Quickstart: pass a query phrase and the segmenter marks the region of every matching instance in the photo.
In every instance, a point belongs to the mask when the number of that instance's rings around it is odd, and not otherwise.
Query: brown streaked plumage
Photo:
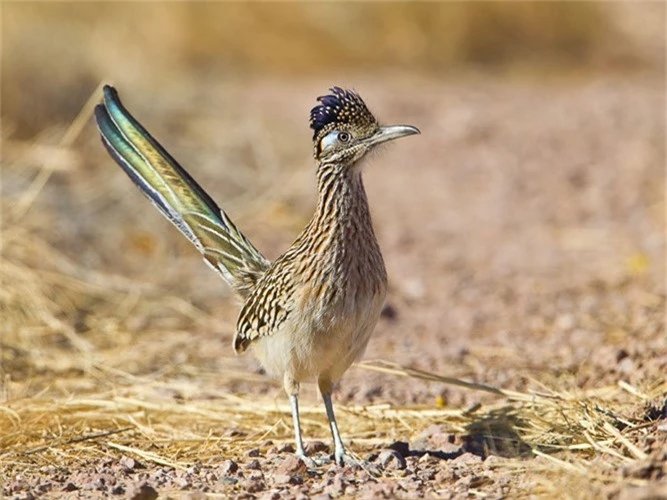
[[[104,102],[95,109],[96,118],[103,142],[112,156],[156,206],[202,253],[206,262],[223,277],[245,301],[238,318],[233,350],[239,353],[251,347],[269,374],[282,379],[292,407],[298,456],[311,467],[316,464],[305,456],[299,423],[298,396],[300,382],[317,380],[324,402],[335,446],[334,460],[342,466],[347,457],[336,423],[331,398],[332,389],[352,363],[362,355],[379,316],[386,293],[387,277],[381,253],[374,234],[368,203],[362,180],[361,167],[365,155],[380,143],[420,132],[412,126],[381,126],[357,93],[336,87],[331,89],[331,94],[318,98],[320,104],[312,109],[310,118],[317,171],[318,204],[310,222],[288,250],[272,264],[253,246],[200,186],[123,107],[115,90],[107,86],[104,90]]]

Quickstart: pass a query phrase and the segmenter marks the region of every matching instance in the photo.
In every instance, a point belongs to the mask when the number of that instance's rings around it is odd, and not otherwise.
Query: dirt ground
[[[389,146],[366,168],[365,183],[389,276],[388,302],[362,363],[349,371],[334,397],[343,438],[364,467],[342,469],[330,464],[309,472],[294,457],[287,399],[251,357],[235,357],[230,349],[238,303],[177,231],[165,222],[106,155],[89,121],[72,147],[57,146],[63,128],[41,136],[44,151],[7,141],[3,166],[3,304],[8,312],[2,338],[4,387],[0,415],[0,464],[4,497],[149,498],[469,498],[474,497],[667,498],[667,349],[665,311],[665,93],[663,77],[642,75],[584,75],[564,79],[494,79],[473,76],[450,83],[444,78],[349,78],[382,122],[416,124],[423,133]],[[118,88],[127,106],[192,173],[264,253],[275,259],[309,219],[315,197],[307,114],[315,99],[334,83],[313,78],[298,82],[276,79],[235,83],[200,82],[195,90]],[[310,452],[323,459],[332,451],[326,420],[313,385],[303,388],[304,431]],[[31,181],[46,155],[53,173],[30,205]],[[443,383],[435,374],[499,388],[501,395]]]

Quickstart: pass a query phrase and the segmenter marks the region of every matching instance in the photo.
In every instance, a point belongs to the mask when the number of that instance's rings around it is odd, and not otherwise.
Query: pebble
[[[402,455],[393,449],[384,449],[379,452],[378,459],[383,468],[388,469],[406,469],[406,462]]]
[[[434,456],[429,453],[426,453],[419,457],[418,462],[422,467],[437,463],[439,460],[438,458]]]
[[[70,482],[69,482],[61,489],[64,491],[70,492],[75,491],[79,489],[74,483]]]
[[[467,464],[478,463],[482,462],[482,458],[477,455],[473,454],[469,452],[465,452],[459,456],[452,461],[458,464]]]
[[[287,474],[281,473],[277,473],[273,475],[273,480],[275,484],[280,485],[284,485],[292,483],[293,479],[294,476]]]
[[[292,475],[298,473],[304,473],[307,469],[306,465],[297,457],[293,455],[289,455],[276,469],[276,475]]]
[[[261,471],[253,470],[248,477],[251,480],[263,480],[264,476],[262,472]]]
[[[232,460],[225,460],[217,469],[218,474],[223,476],[227,476],[238,471],[238,467],[237,463]]]
[[[137,462],[132,458],[125,456],[124,456],[119,460],[119,464],[127,471],[131,471],[134,470],[137,466]]]
[[[260,460],[254,459],[249,462],[249,463],[245,465],[245,469],[250,470],[259,470],[261,469],[261,465],[259,461]]]
[[[135,484],[129,487],[128,492],[128,498],[131,500],[154,500],[158,498],[158,493],[152,486],[147,483],[143,483],[141,484]]]
[[[321,452],[329,453],[329,446],[324,443],[320,441],[313,441],[306,444],[305,449],[307,455],[309,455]]]
[[[114,495],[121,495],[125,493],[125,490],[123,486],[121,485],[117,485],[111,490],[111,494]]]
[[[265,490],[265,485],[263,481],[259,479],[248,479],[244,481],[243,486],[245,492],[250,493],[256,493]]]

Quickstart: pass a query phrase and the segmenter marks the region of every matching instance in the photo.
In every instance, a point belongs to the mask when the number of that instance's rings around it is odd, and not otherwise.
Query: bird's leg
[[[318,381],[320,390],[324,403],[328,420],[334,443],[334,458],[337,465],[342,466],[346,464],[351,465],[356,464],[356,461],[347,454],[339,432],[335,417],[331,396],[333,385],[330,380],[321,377]]]
[[[305,452],[301,433],[299,412],[298,405],[298,394],[290,394],[289,397],[292,412],[295,437],[296,451],[296,455],[300,457],[305,456]]]
[[[284,384],[284,388],[288,395],[292,412],[295,437],[296,451],[295,455],[308,467],[314,470],[317,466],[315,461],[307,457],[305,451],[302,438],[300,423],[298,403],[298,398],[299,386],[298,382],[294,381],[292,377],[285,373]]]

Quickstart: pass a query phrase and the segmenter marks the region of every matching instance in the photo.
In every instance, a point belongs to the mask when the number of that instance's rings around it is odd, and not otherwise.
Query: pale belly
[[[258,339],[253,343],[254,353],[269,375],[276,377],[282,377],[287,373],[297,382],[315,381],[321,376],[334,383],[338,381],[351,364],[362,356],[382,310],[386,293],[386,287],[383,283],[376,291],[347,300],[342,300],[334,307],[322,308],[320,303],[305,304],[301,314],[290,317],[278,331],[269,336]]]

